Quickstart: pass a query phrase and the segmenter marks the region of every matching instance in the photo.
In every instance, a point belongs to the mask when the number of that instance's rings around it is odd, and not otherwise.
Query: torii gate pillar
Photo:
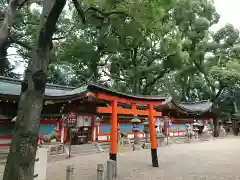
[[[157,146],[156,137],[155,130],[154,115],[153,110],[153,106],[152,104],[148,104],[148,108],[149,114],[148,116],[149,122],[150,138],[151,148],[152,166],[154,167],[158,167],[159,166],[158,163]]]
[[[117,100],[112,100],[112,116],[110,124],[111,125],[110,130],[110,157],[108,157],[112,160],[116,161],[117,159],[117,131],[118,127],[117,120]]]

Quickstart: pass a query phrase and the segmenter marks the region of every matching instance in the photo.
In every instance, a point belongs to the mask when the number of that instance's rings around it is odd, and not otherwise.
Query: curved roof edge
[[[208,101],[204,101],[190,102],[178,102],[173,100],[172,97],[170,97],[166,99],[161,105],[157,106],[156,107],[157,110],[166,109],[175,109],[180,111],[184,113],[195,114],[201,114],[212,110],[212,106],[213,106],[212,102]]]
[[[145,96],[139,95],[141,96],[132,95],[121,92],[119,92],[115,90],[107,88],[103,86],[92,83],[89,83],[88,86],[88,90],[91,91],[100,91],[114,95],[119,96],[125,97],[130,99],[141,100],[158,101],[164,101],[166,98],[162,96]]]
[[[84,96],[84,94],[90,91],[95,92],[103,92],[117,96],[128,98],[130,99],[150,101],[164,101],[166,97],[160,96],[140,96],[132,95],[125,93],[119,92],[115,90],[99,85],[92,83],[83,83],[82,85],[78,87],[74,87],[64,86],[52,84],[46,84],[45,94],[45,98],[48,99],[61,99],[74,98],[78,96]],[[5,96],[11,96],[16,98],[20,95],[21,91],[21,84],[22,80],[16,79],[0,76],[0,95]]]

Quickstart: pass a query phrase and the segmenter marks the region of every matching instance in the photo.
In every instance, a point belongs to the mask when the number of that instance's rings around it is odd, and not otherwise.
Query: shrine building
[[[199,120],[203,122],[202,120],[208,120],[213,117],[211,110],[212,104],[209,102],[185,103],[176,103],[171,99],[160,96],[136,96],[123,93],[98,85],[89,83],[91,84],[83,84],[77,88],[50,84],[46,85],[43,110],[42,111],[40,122],[39,137],[51,133],[54,129],[58,131],[59,139],[62,143],[67,143],[70,141],[74,144],[94,142],[95,141],[99,142],[110,141],[110,135],[111,120],[113,112],[112,102],[117,99],[117,119],[118,127],[122,132],[127,133],[129,138],[133,138],[132,125],[130,121],[136,116],[142,121],[149,118],[149,109],[148,105],[151,104],[153,109],[151,112],[155,119],[155,123],[163,123],[167,116],[171,121],[171,126],[169,126],[169,135],[174,136],[184,136],[185,128],[185,123],[191,123],[195,120]],[[9,145],[11,141],[14,124],[16,118],[21,88],[21,80],[3,77],[0,76],[0,145]],[[77,136],[70,134],[70,129],[75,129]],[[144,126],[143,124],[140,124],[140,130],[143,131]],[[77,137],[82,137],[84,141],[79,141]],[[139,137],[144,137],[144,133],[142,132]]]
[[[59,138],[62,143],[70,141],[69,130],[75,128],[78,132],[78,136],[82,136],[86,138],[85,142],[100,141],[98,142],[109,141],[110,131],[110,125],[109,121],[112,113],[110,105],[112,100],[115,96],[123,99],[123,103],[119,101],[117,105],[118,117],[118,125],[122,132],[126,132],[130,138],[133,138],[132,127],[130,121],[133,117],[133,115],[137,115],[140,120],[143,120],[148,117],[147,106],[139,104],[131,104],[131,99],[141,103],[141,100],[146,101],[152,101],[159,105],[166,98],[159,96],[133,96],[115,91],[99,85],[91,84],[84,84],[78,88],[49,84],[47,84],[46,87],[44,101],[44,105],[41,116],[40,123],[39,136],[41,137],[52,132],[55,129],[59,132]],[[11,140],[14,125],[14,121],[16,118],[21,88],[21,81],[12,78],[0,77],[0,145],[8,145]],[[160,117],[162,112],[153,111],[155,117]],[[143,125],[140,125],[141,130],[143,130]]]
[[[208,101],[188,102],[180,102],[174,101],[171,97],[164,99],[166,100],[161,103],[162,104],[155,107],[156,110],[162,112],[162,119],[165,124],[167,120],[170,120],[171,124],[168,128],[169,136],[184,136],[185,134],[186,128],[186,124],[191,124],[195,121],[199,123],[200,132],[202,131],[205,125],[207,126],[211,133],[212,130],[213,132],[213,119],[216,118],[216,114],[217,113],[213,112],[212,106],[213,108],[212,102]],[[167,128],[167,124],[163,127]]]

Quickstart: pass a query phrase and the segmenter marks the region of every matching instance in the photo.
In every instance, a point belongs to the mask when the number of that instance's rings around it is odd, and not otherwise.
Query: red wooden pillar
[[[180,135],[179,123],[176,123],[177,127],[177,131],[179,137]]]
[[[158,163],[157,148],[157,144],[155,131],[154,114],[153,110],[153,106],[154,105],[150,104],[148,106],[149,116],[148,114],[149,124],[150,138],[151,148],[152,164],[153,167],[157,167],[159,166]]]
[[[61,120],[59,120],[58,125],[58,136],[60,143],[61,141],[61,137],[62,133],[61,135],[62,129],[62,124]]]
[[[137,109],[136,103],[132,103],[132,110],[134,111],[138,110]]]
[[[64,127],[64,143],[68,142],[67,141],[67,129],[68,128]]]
[[[96,141],[98,141],[99,131],[100,125],[97,125],[96,128]]]
[[[117,124],[117,100],[112,100],[112,116],[110,124],[111,125],[110,130],[110,159],[116,161],[117,159],[117,127],[118,129]]]
[[[93,114],[91,117],[91,140],[93,143],[94,140],[95,131],[94,133],[95,130],[95,117]],[[95,140],[96,142],[96,139]]]

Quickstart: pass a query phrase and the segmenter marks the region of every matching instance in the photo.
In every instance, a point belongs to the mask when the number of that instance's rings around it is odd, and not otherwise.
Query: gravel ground
[[[185,144],[177,144],[165,147],[160,147],[158,150],[159,164],[159,168],[152,168],[151,163],[150,150],[144,150],[133,152],[120,153],[118,156],[118,180],[131,180],[135,179],[144,180],[240,180],[240,173],[239,169],[240,165],[240,138],[236,137],[214,140],[204,142]],[[81,179],[84,180],[97,180],[96,175],[96,170],[97,164],[106,162],[108,158],[108,153],[102,153],[98,154],[73,157],[72,159],[48,163],[47,180],[66,180],[65,170],[67,165],[74,165],[75,169],[75,180]]]

